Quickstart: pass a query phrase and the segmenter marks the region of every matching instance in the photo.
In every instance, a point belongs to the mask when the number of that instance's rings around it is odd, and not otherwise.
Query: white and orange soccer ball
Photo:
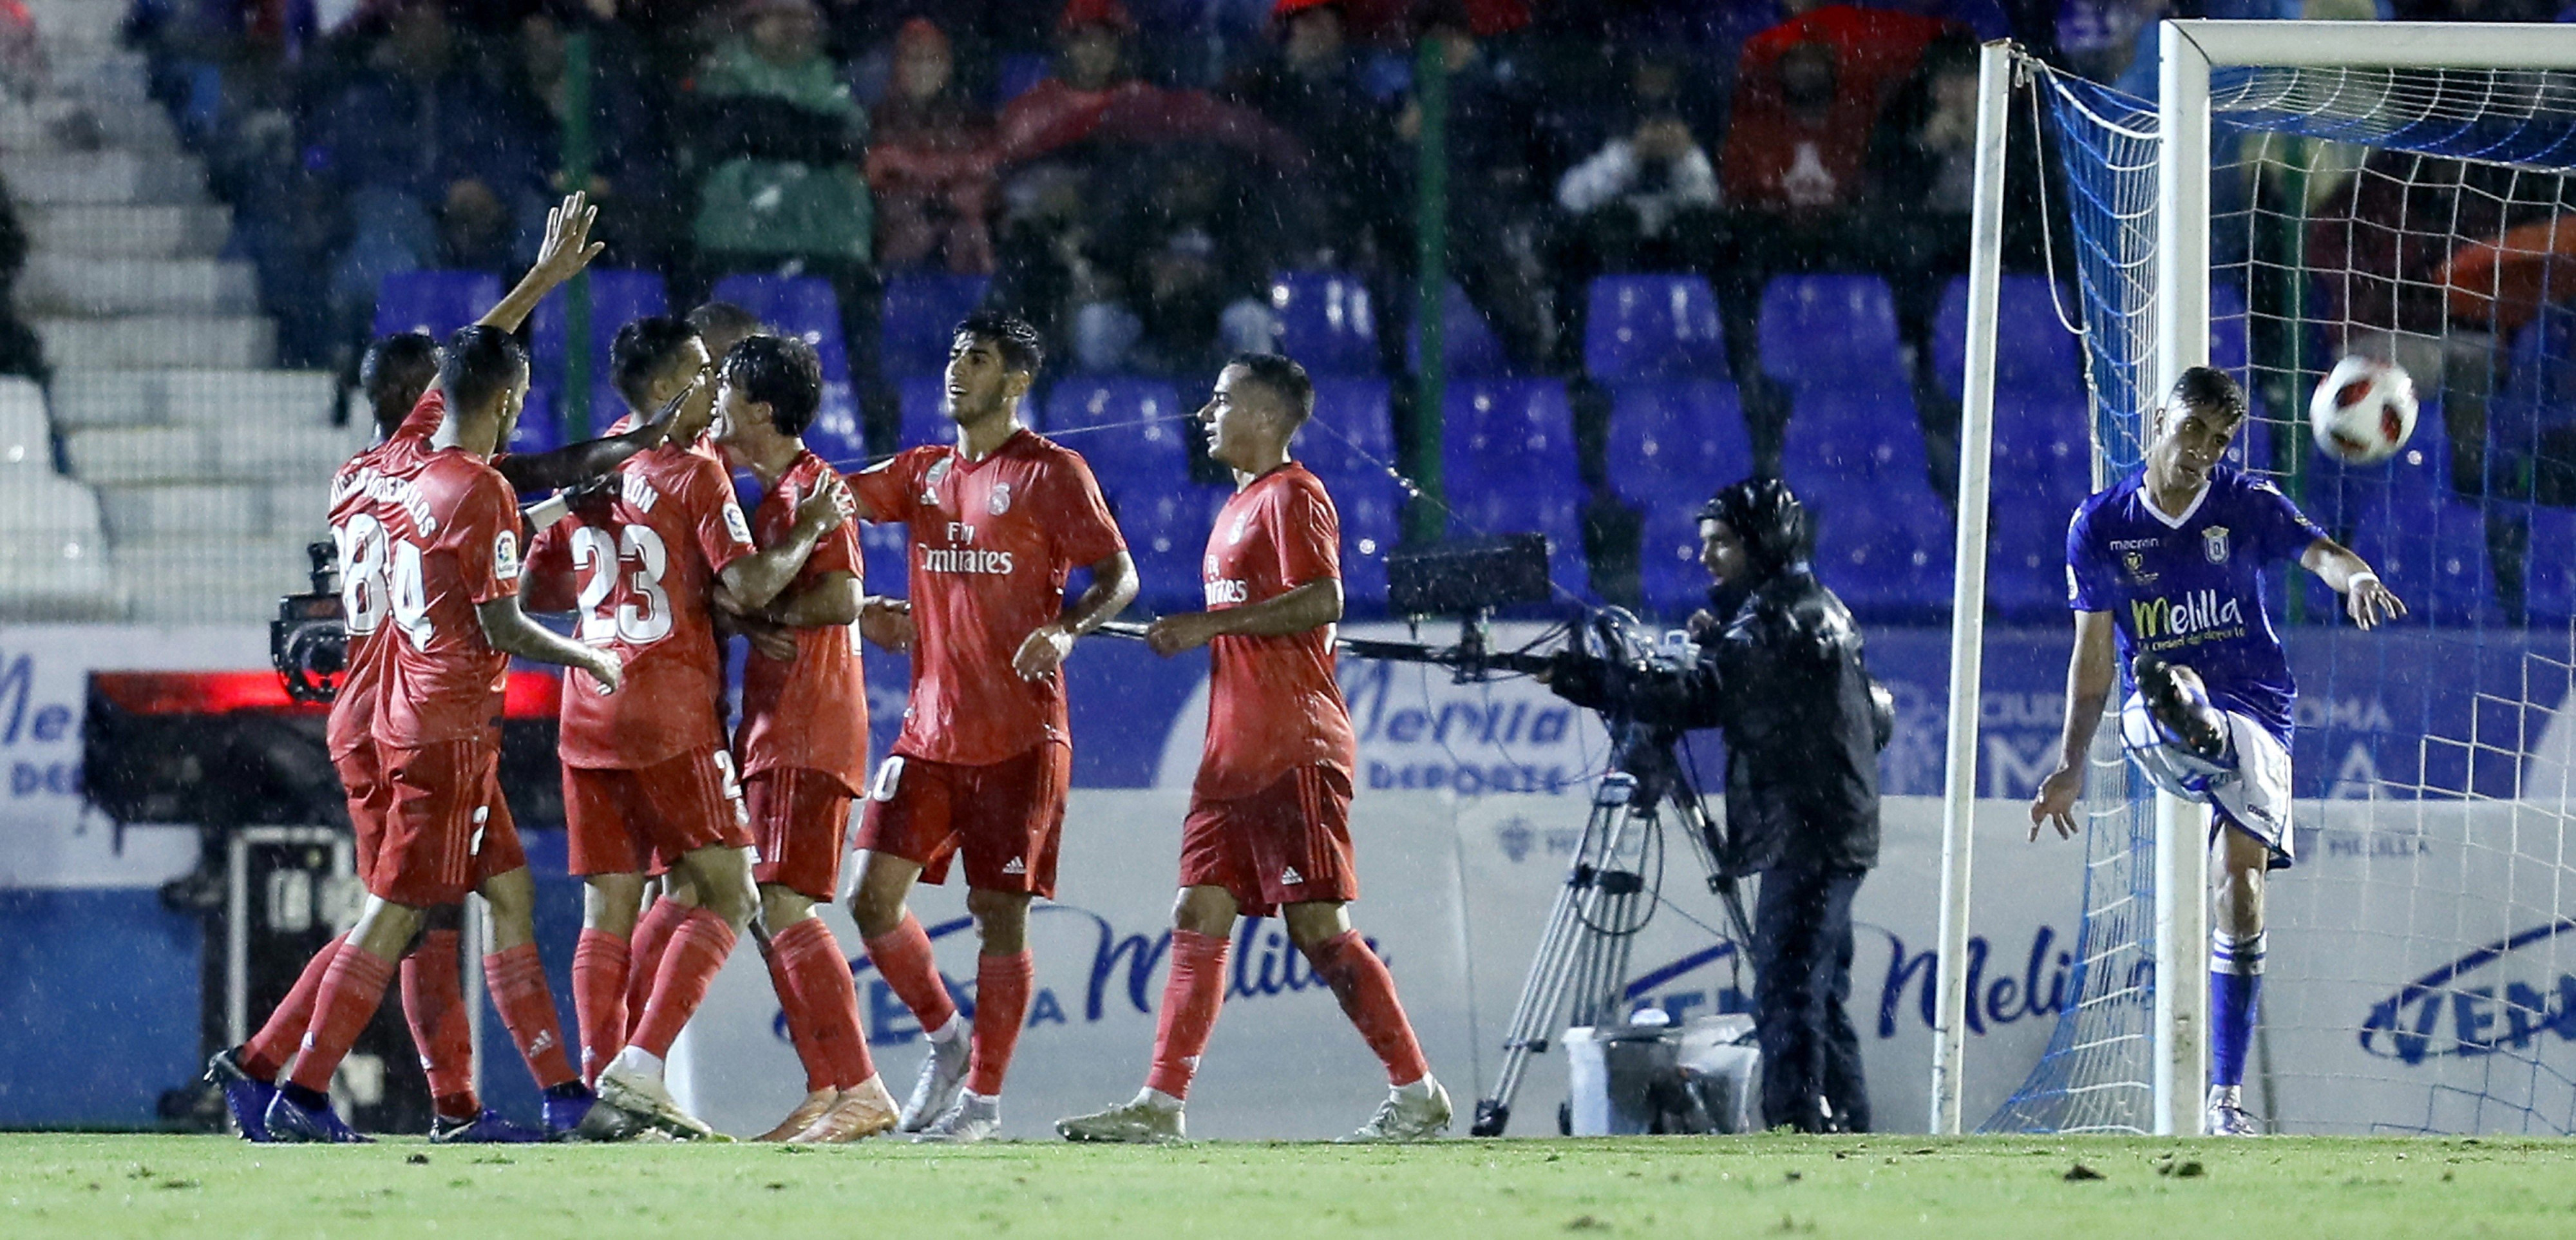
[[[2314,391],[2309,412],[2311,430],[2321,452],[2346,465],[2371,465],[2387,459],[2405,445],[2415,428],[2419,408],[2413,381],[2404,369],[2389,362],[2356,355],[2341,358]]]

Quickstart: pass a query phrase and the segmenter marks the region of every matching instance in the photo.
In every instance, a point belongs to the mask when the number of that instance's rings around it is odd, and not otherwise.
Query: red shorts
[[[505,807],[494,813],[501,802],[496,782],[498,748],[482,740],[440,742],[416,748],[378,747],[385,791],[377,798],[384,808],[380,837],[370,863],[362,852],[365,885],[372,894],[398,905],[422,908],[459,903],[476,882],[474,858],[497,822],[505,828],[514,852],[518,844]]]
[[[658,853],[671,860],[706,846],[751,847],[746,815],[727,751],[708,750],[684,753],[651,766],[638,769],[563,767],[569,873],[576,875],[647,873]]]
[[[392,783],[381,773],[377,747],[370,741],[333,760],[343,784],[355,840],[355,869],[362,884],[374,891],[374,870],[382,853],[386,820],[392,796]],[[527,866],[526,855],[505,797],[500,794],[496,780],[487,818],[473,837],[474,882],[477,889],[490,879]]]
[[[1045,743],[998,763],[976,766],[940,763],[899,755],[888,758],[872,779],[857,847],[906,859],[922,866],[922,882],[944,884],[951,857],[963,851],[966,883],[976,889],[1054,896],[1058,849],[1070,779],[1070,749],[1062,744]]]
[[[1231,892],[1243,916],[1269,916],[1283,905],[1316,901],[1348,902],[1357,898],[1358,888],[1348,822],[1353,789],[1349,775],[1336,769],[1312,764],[1296,768],[1257,793],[1236,799],[1194,798],[1183,826],[1180,877],[1181,886],[1220,886]]]
[[[758,883],[780,885],[816,901],[830,902],[836,894],[842,856],[846,850],[853,795],[837,776],[810,769],[779,767],[756,772],[743,781],[750,833],[760,859],[753,871]]]

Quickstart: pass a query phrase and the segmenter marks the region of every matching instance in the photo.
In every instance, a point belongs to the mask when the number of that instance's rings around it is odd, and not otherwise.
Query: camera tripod
[[[1494,1091],[1478,1100],[1470,1134],[1484,1138],[1502,1135],[1530,1056],[1547,1050],[1561,1010],[1570,1026],[1619,1021],[1634,937],[1651,918],[1660,896],[1664,813],[1670,813],[1705,869],[1707,888],[1721,900],[1742,961],[1753,936],[1736,883],[1722,870],[1723,829],[1708,813],[1674,754],[1674,733],[1612,721],[1613,765],[1594,791],[1586,825],[1552,909],[1513,1014]]]

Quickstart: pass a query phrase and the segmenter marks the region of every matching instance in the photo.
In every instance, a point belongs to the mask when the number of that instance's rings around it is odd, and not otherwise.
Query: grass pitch
[[[646,1234],[780,1236],[1457,1236],[1958,1236],[2079,1240],[2148,1235],[2229,1237],[2576,1236],[2576,1142],[2533,1140],[2380,1140],[2287,1138],[2226,1142],[2099,1138],[1930,1140],[1920,1137],[1451,1141],[1405,1149],[1218,1143],[1156,1149],[1006,1143],[952,1150],[876,1142],[838,1149],[766,1145],[448,1148],[395,1140],[367,1147],[252,1147],[224,1137],[0,1135],[0,1236],[623,1236]]]

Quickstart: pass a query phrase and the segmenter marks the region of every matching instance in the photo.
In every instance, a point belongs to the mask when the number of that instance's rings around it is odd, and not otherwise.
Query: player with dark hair
[[[795,577],[819,538],[844,521],[838,485],[820,487],[799,504],[790,534],[765,551],[754,547],[724,467],[698,444],[713,415],[712,365],[696,332],[677,319],[654,317],[626,324],[612,348],[612,374],[635,416],[678,400],[668,440],[619,467],[615,488],[542,533],[531,556],[531,588],[545,607],[573,602],[581,642],[616,651],[627,670],[627,689],[614,697],[565,689],[559,734],[571,870],[586,881],[585,925],[573,963],[584,1072],[594,1077],[602,1099],[678,1137],[711,1137],[711,1130],[676,1105],[663,1081],[664,1058],[754,913],[744,815],[720,716],[725,677],[709,611],[718,587],[747,607],[764,606]],[[627,1022],[630,946],[647,870],[657,853],[688,879],[696,898],[673,929],[639,1020]]]
[[[709,301],[688,312],[687,320],[698,332],[712,358],[720,360],[729,356],[734,346],[745,338],[756,335],[770,334],[760,319],[749,311],[731,302]]]
[[[814,907],[836,893],[852,803],[865,783],[868,729],[858,625],[867,608],[856,528],[844,523],[819,542],[795,580],[755,616],[733,619],[755,638],[743,672],[741,718],[733,742],[758,859],[754,869],[770,946],[767,960],[791,1040],[807,1072],[807,1098],[762,1139],[804,1142],[844,1142],[890,1130],[898,1120],[897,1107],[868,1055],[847,958]],[[801,340],[758,334],[739,341],[722,362],[716,439],[729,464],[752,472],[766,492],[751,518],[756,541],[769,545],[787,537],[799,499],[835,475],[830,465],[806,449],[800,437],[820,407],[821,371],[813,349]]]
[[[2125,686],[2119,728],[2127,752],[2160,790],[2213,807],[2216,910],[2210,964],[2210,1082],[2205,1126],[2211,1135],[2250,1135],[2261,1131],[2242,1101],[2242,1073],[2254,1022],[2265,953],[2263,901],[2266,871],[2292,865],[2290,746],[2296,685],[2264,602],[2267,564],[2292,559],[2344,597],[2347,614],[2364,631],[2407,612],[2362,558],[2335,542],[2272,485],[2224,465],[2223,455],[2247,417],[2246,398],[2234,378],[2207,366],[2187,369],[2152,420],[2143,469],[2086,501],[2074,515],[2067,538],[2070,605],[2076,614],[2059,765],[2042,783],[2030,809],[2034,841],[2045,824],[2066,839],[2080,829],[2073,812],[2084,790],[2087,757],[2118,667]]]
[[[1211,647],[1212,666],[1206,746],[1182,833],[1179,895],[1175,903],[1171,961],[1146,1085],[1131,1102],[1056,1123],[1058,1134],[1077,1141],[1161,1142],[1185,1138],[1183,1104],[1228,987],[1227,955],[1237,916],[1277,916],[1386,1068],[1391,1093],[1351,1141],[1409,1141],[1435,1136],[1451,1120],[1451,1099],[1432,1075],[1384,964],[1349,921],[1347,906],[1359,894],[1348,824],[1357,743],[1335,674],[1334,631],[1343,609],[1337,512],[1321,481],[1287,454],[1292,438],[1313,412],[1313,388],[1303,367],[1283,356],[1238,355],[1220,374],[1201,418],[1211,458],[1233,470],[1239,489],[1218,516],[1203,559],[1204,611],[1166,616],[1149,627],[1146,640],[1159,655]]]
[[[426,333],[406,331],[375,341],[361,362],[361,380],[384,440],[356,455],[335,474],[329,526],[338,546],[348,666],[329,719],[328,748],[347,795],[361,877],[372,872],[383,836],[384,783],[371,732],[395,638],[387,619],[393,566],[385,539],[391,499],[376,484],[392,466],[424,453],[444,417],[444,395],[429,389],[440,365],[438,344]],[[533,890],[506,803],[496,796],[475,858],[478,887],[491,907],[494,949],[484,960],[488,986],[546,1095],[545,1118],[549,1131],[569,1134],[589,1112],[591,1095],[563,1065],[562,1041],[533,940]],[[460,907],[449,905],[426,910],[424,931],[401,965],[404,1010],[433,1096],[433,1140],[467,1142],[532,1140],[540,1136],[482,1108],[472,1086],[472,1053],[458,967]],[[342,941],[337,939],[312,959],[287,996],[253,1038],[210,1059],[208,1077],[221,1085],[244,1138],[266,1140],[263,1120],[278,1074],[311,1021],[315,997]],[[541,256],[511,295],[483,317],[482,325],[510,332],[550,289],[578,271],[596,249],[586,241],[591,215],[577,195],[555,211]],[[517,489],[578,469],[611,467],[661,434],[659,426],[534,457],[497,458],[492,462]]]
[[[868,852],[850,907],[873,963],[926,1031],[931,1051],[902,1115],[902,1128],[929,1140],[976,1141],[999,1131],[998,1097],[1030,997],[1034,966],[1025,939],[1030,898],[1054,894],[1056,860],[1070,775],[1070,740],[1061,666],[1078,636],[1117,614],[1138,592],[1136,571],[1089,468],[1079,455],[1025,429],[1018,414],[1044,356],[1034,329],[1014,318],[979,314],[958,325],[946,374],[946,411],[958,429],[954,445],[916,447],[850,478],[862,519],[909,526],[909,593],[916,636],[910,702],[903,731],[871,782],[858,847]],[[927,935],[904,902],[915,881],[941,882],[960,853],[981,941],[971,1038],[941,979]],[[1063,600],[1070,571],[1088,566],[1092,584],[1069,608]]]
[[[566,641],[529,621],[518,608],[519,518],[509,486],[485,460],[510,433],[527,389],[527,356],[505,331],[477,324],[450,339],[439,375],[447,409],[426,450],[389,457],[363,486],[380,499],[386,589],[380,600],[361,599],[357,612],[399,631],[371,731],[383,782],[382,838],[365,879],[370,899],[322,977],[301,1051],[264,1116],[267,1134],[282,1141],[363,1141],[332,1112],[325,1088],[356,1036],[372,1016],[399,958],[421,928],[423,910],[458,903],[474,883],[477,852],[516,843],[496,781],[500,695],[510,655],[585,669],[605,693],[622,679],[617,657]],[[553,1086],[571,1082],[532,942],[506,948],[502,1007],[534,1069]],[[510,871],[525,880],[523,862]]]

